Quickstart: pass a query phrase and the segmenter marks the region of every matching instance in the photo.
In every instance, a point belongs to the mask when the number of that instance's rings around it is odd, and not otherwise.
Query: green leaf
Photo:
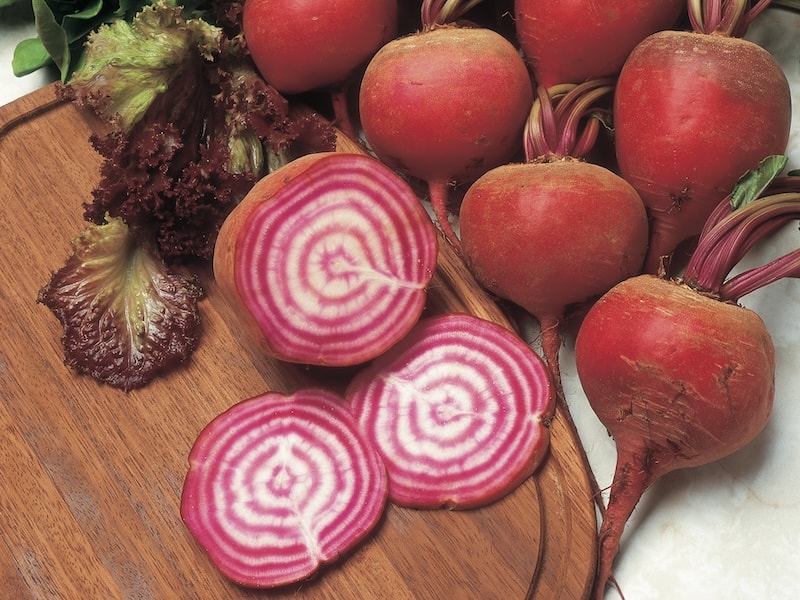
[[[12,69],[15,76],[20,77],[33,72],[43,67],[51,62],[50,56],[38,38],[31,38],[19,42],[15,48],[12,60]]]
[[[211,60],[219,50],[223,34],[222,30],[200,19],[183,20],[180,8],[172,7],[163,1],[147,7],[137,14],[131,23],[118,20],[93,32],[88,38],[82,64],[71,76],[70,85],[74,93],[109,98],[101,111],[108,119],[115,119],[122,131],[127,132],[147,111],[156,98],[167,90],[175,79],[188,70],[197,69],[198,61]]]
[[[96,18],[101,12],[104,6],[104,0],[94,0],[86,3],[80,11],[65,15],[62,20],[61,25],[65,32],[69,42],[73,42],[82,38],[91,31],[97,28],[99,24]]]
[[[47,52],[61,72],[62,80],[65,81],[68,73],[70,57],[69,41],[66,33],[56,20],[52,11],[45,0],[32,0],[36,29],[38,36]]]
[[[750,170],[740,177],[733,190],[730,203],[733,211],[756,200],[785,167],[788,161],[787,157],[783,155],[772,155],[763,159],[755,169]]]
[[[16,4],[21,4],[25,2],[27,0],[0,0],[0,8],[2,8],[10,6]]]

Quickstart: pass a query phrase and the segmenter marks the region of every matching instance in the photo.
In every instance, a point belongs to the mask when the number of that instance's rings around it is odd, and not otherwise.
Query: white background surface
[[[770,424],[756,441],[732,457],[704,467],[671,473],[653,486],[640,503],[628,525],[614,570],[627,600],[714,600],[753,599],[792,600],[800,598],[800,280],[784,280],[744,298],[742,303],[761,314],[773,336],[777,359],[777,380],[775,406]],[[789,150],[790,168],[800,168],[800,15],[779,9],[768,9],[753,26],[747,37],[768,49],[783,67],[793,87],[794,125]],[[587,405],[574,371],[574,340],[567,338],[561,358],[565,390],[586,451],[601,487],[610,485],[615,459],[614,445]],[[2,11],[0,15],[0,106],[58,78],[57,70],[44,70],[22,78],[14,78],[11,68],[12,51],[18,40],[34,36],[31,22]],[[741,266],[754,266],[798,246],[800,237],[796,223],[773,240],[757,248]],[[614,592],[607,593],[610,600],[618,597]]]

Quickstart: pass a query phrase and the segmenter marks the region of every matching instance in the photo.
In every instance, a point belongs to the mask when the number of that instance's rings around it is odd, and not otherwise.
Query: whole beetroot
[[[795,181],[794,192],[776,193],[732,210],[727,198],[712,213],[680,281],[644,274],[619,283],[594,304],[582,322],[576,339],[575,356],[578,375],[589,403],[614,440],[617,451],[617,463],[599,535],[598,570],[594,597],[602,599],[627,520],[644,492],[654,481],[673,470],[710,463],[741,449],[763,430],[771,413],[775,391],[775,353],[771,336],[758,314],[737,304],[740,297],[781,278],[800,276],[800,248],[726,280],[730,272],[752,246],[789,221],[800,217],[800,194]]]
[[[464,258],[480,283],[495,295],[510,300],[525,309],[540,322],[543,353],[556,381],[557,395],[562,397],[558,356],[561,344],[560,325],[568,308],[598,297],[621,280],[639,273],[646,250],[648,232],[646,213],[640,197],[630,184],[610,170],[582,159],[593,146],[600,124],[596,108],[601,98],[614,91],[610,80],[599,79],[577,85],[554,86],[548,90],[539,85],[536,103],[532,106],[524,139],[527,162],[504,165],[489,171],[471,185],[463,199],[460,216],[460,232]]]
[[[470,183],[487,171],[509,161],[519,151],[519,141],[533,98],[532,84],[526,67],[516,48],[500,34],[485,28],[455,25],[451,20],[458,12],[435,12],[434,2],[424,0],[422,7],[423,29],[417,33],[388,42],[371,60],[363,77],[359,98],[360,117],[365,138],[376,155],[392,168],[427,182],[435,215],[447,240],[458,248],[459,242],[448,219],[449,186],[456,183]]]
[[[648,209],[651,221],[650,249],[643,270],[657,274],[660,268],[668,269],[671,256],[678,245],[698,235],[711,211],[733,188],[742,173],[755,167],[764,156],[783,154],[789,137],[791,120],[791,94],[786,77],[780,66],[766,50],[740,37],[767,2],[760,2],[749,11],[745,11],[747,0],[726,0],[718,3],[689,2],[689,12],[693,25],[693,31],[664,31],[653,34],[637,45],[624,64],[617,83],[614,104],[615,147],[620,172],[639,192]]]

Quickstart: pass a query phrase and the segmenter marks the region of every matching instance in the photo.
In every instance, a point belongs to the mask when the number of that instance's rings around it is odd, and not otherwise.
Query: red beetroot
[[[638,190],[648,208],[651,220],[650,248],[644,267],[645,272],[655,273],[665,264],[679,244],[697,235],[711,211],[732,189],[741,174],[754,167],[764,156],[783,153],[789,139],[791,117],[791,96],[785,75],[771,54],[755,44],[741,38],[749,23],[769,2],[762,0],[746,13],[747,0],[725,0],[721,2],[689,2],[689,12],[694,24],[693,32],[664,31],[649,36],[632,51],[619,76],[613,109],[617,158],[621,174]]]
[[[635,46],[650,34],[674,26],[685,4],[685,0],[612,0],[599,4],[592,0],[562,0],[555,2],[536,0],[515,0],[514,7],[517,36],[524,55],[530,66],[537,83],[546,87],[566,83],[579,83],[591,79],[617,75],[626,59]]]
[[[278,359],[299,363],[335,366],[356,365],[380,354],[404,336],[417,321],[425,305],[427,287],[435,270],[439,240],[428,214],[407,183],[386,166],[365,155],[332,152],[307,155],[293,161],[259,181],[223,223],[214,251],[214,274],[221,291],[236,309],[244,326],[265,353]]]
[[[395,40],[385,45],[370,62],[363,77],[359,99],[360,118],[366,140],[379,158],[391,167],[427,182],[435,215],[447,240],[458,248],[458,240],[448,220],[448,187],[454,183],[469,183],[490,169],[511,160],[518,150],[521,132],[532,101],[532,86],[527,69],[516,48],[499,34],[488,29],[444,24],[461,12],[443,14],[436,11],[434,2],[424,0],[422,8],[423,28],[421,32]]]
[[[607,169],[580,159],[592,146],[599,126],[594,104],[613,90],[608,80],[596,80],[585,84],[557,86],[548,91],[541,86],[528,123],[526,155],[528,163],[503,165],[487,173],[470,186],[463,200],[460,216],[460,230],[464,257],[479,282],[496,295],[511,300],[531,313],[541,324],[543,352],[560,389],[558,355],[561,344],[559,325],[568,307],[597,297],[621,280],[638,273],[646,250],[648,230],[645,210],[637,193],[626,181]],[[578,124],[585,122],[585,126],[579,136]]]
[[[718,207],[703,232],[682,281],[643,275],[621,282],[595,303],[583,321],[576,340],[576,364],[579,377],[592,408],[613,437],[619,455],[599,536],[599,561],[595,597],[602,599],[625,524],[643,493],[655,480],[672,470],[709,463],[735,452],[752,440],[766,425],[773,405],[775,357],[770,335],[759,315],[735,303],[740,297],[785,276],[800,277],[800,249],[724,280],[750,247],[787,222],[800,216],[800,192],[773,194],[731,212],[727,200]]]
[[[655,480],[672,470],[704,464],[722,458],[746,444],[765,427],[773,403],[774,353],[769,334],[760,318],[753,311],[700,294],[678,283],[646,274],[620,283],[594,305],[583,322],[576,341],[576,362],[581,383],[594,411],[614,439],[618,454],[611,494],[599,534],[600,543],[596,598],[602,598],[623,529],[641,495]]]
[[[353,135],[347,108],[347,93],[355,70],[367,62],[381,46],[396,36],[398,27],[398,0],[246,0],[243,7],[242,20],[242,31],[252,58],[263,77],[282,94],[294,94],[327,87],[332,90],[333,105],[340,124],[348,135]]]
[[[389,474],[389,499],[396,504],[417,508],[471,508],[488,504],[509,493],[534,472],[546,455],[549,445],[549,431],[545,424],[554,409],[551,378],[541,359],[515,334],[494,323],[466,314],[445,314],[421,320],[408,336],[358,375],[348,388],[345,396],[364,435],[378,448]]]
[[[359,542],[379,523],[387,497],[387,473],[375,448],[361,435],[340,397],[320,389],[305,389],[288,396],[272,392],[241,402],[215,418],[199,435],[189,455],[190,467],[184,483],[180,509],[185,524],[217,566],[231,580],[247,587],[276,587],[310,577],[322,564],[334,561]]]

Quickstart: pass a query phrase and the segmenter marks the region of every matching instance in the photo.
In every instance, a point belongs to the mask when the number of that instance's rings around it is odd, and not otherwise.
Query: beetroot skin
[[[740,176],[757,165],[766,156],[783,154],[788,141],[792,114],[790,90],[784,73],[771,55],[756,44],[739,38],[690,32],[664,31],[650,36],[636,47],[627,60],[618,79],[614,101],[615,144],[620,173],[637,189],[648,208],[652,222],[651,247],[644,268],[646,272],[657,273],[663,256],[669,256],[680,243],[698,234],[715,205],[730,192]]]
[[[487,29],[443,26],[394,40],[382,48],[371,61],[363,78],[360,97],[360,112],[364,133],[374,151],[388,165],[426,181],[473,180],[489,169],[507,162],[519,149],[523,126],[533,100],[532,85],[524,63],[513,46],[496,32]]]
[[[629,54],[638,43],[650,34],[673,26],[686,4],[685,0],[608,0],[599,4],[589,0],[560,0],[556,2],[537,0],[514,0],[516,30],[520,45],[538,84],[548,87],[568,83],[579,83],[592,78],[617,75]]]
[[[243,4],[242,29],[250,52],[257,67],[266,80],[282,93],[293,94],[345,82],[361,64],[366,63],[377,50],[396,35],[398,26],[398,13],[397,0],[335,0],[292,2],[281,0],[248,0]]]
[[[605,168],[579,160],[566,159],[557,161],[506,165],[490,171],[471,186],[462,203],[460,227],[464,256],[479,281],[490,291],[523,307],[548,327],[558,323],[566,307],[600,295],[624,278],[638,274],[646,249],[648,231],[646,214],[639,196],[627,182]]]
[[[770,335],[758,314],[734,303],[724,302],[676,282],[643,274],[616,285],[595,304],[584,319],[576,339],[576,364],[579,378],[593,410],[614,439],[618,455],[610,496],[599,534],[599,561],[596,598],[602,598],[626,522],[645,490],[658,478],[675,469],[703,465],[722,458],[745,446],[765,427],[773,406],[775,358]]]

